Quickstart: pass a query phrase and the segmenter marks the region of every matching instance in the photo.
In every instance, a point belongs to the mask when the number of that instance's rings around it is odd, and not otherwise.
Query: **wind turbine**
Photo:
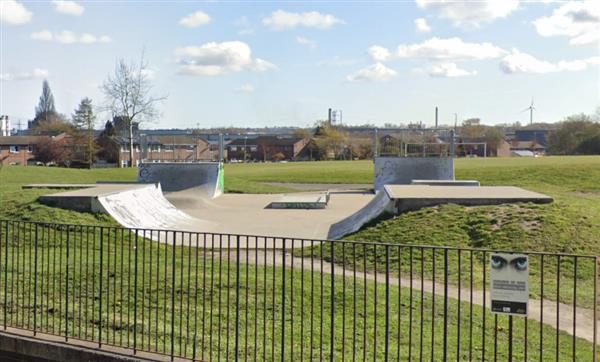
[[[530,114],[530,125],[532,125],[533,121],[533,111],[535,110],[533,96],[531,102],[531,103],[529,107],[526,108],[522,111],[520,112],[524,112],[529,110]]]

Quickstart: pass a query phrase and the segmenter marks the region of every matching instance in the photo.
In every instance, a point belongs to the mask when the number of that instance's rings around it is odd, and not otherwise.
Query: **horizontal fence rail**
[[[524,318],[493,314],[489,308],[489,250],[346,241],[313,240],[237,235],[9,221],[0,221],[0,326],[14,328],[96,343],[99,347],[109,345],[193,360],[331,360],[350,361],[363,360],[552,361],[597,361],[597,256],[525,252],[529,257],[529,315]]]

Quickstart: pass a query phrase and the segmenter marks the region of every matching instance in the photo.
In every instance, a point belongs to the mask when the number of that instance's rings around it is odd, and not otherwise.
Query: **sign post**
[[[527,316],[528,311],[529,291],[529,265],[528,256],[523,254],[494,253],[490,255],[490,278],[491,286],[490,291],[491,307],[492,313],[508,315],[508,323],[509,343],[508,360],[512,362],[512,342],[513,316]]]

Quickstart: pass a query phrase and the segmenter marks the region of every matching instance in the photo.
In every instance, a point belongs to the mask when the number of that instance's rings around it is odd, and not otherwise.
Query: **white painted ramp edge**
[[[377,191],[375,196],[367,205],[348,217],[332,225],[331,226],[328,233],[328,239],[335,240],[340,239],[345,236],[360,230],[360,228],[369,222],[378,217],[393,206],[393,202],[388,193],[382,190],[383,191]]]
[[[165,198],[159,185],[150,184],[145,187],[115,193],[108,195],[99,196],[97,200],[105,211],[124,227],[136,229],[149,229],[191,231],[208,228],[211,223],[203,220],[197,219],[178,209]]]

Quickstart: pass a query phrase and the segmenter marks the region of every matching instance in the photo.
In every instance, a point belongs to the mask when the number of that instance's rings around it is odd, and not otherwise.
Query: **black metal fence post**
[[[34,252],[35,254],[34,259],[35,257],[34,265],[35,263],[34,270],[34,287],[33,285],[34,290],[33,313],[33,333],[35,337],[37,334],[37,293],[38,277],[37,279],[38,273],[38,226],[36,223],[35,228],[35,247]]]
[[[512,362],[513,358],[513,316],[509,314],[508,321],[508,362]]]
[[[134,255],[134,291],[129,291],[128,295],[133,292],[134,303],[133,310],[133,321],[134,319],[133,328],[133,350],[134,356],[137,352],[137,298],[138,266],[138,230],[135,230],[134,237],[134,245],[133,249]]]
[[[330,361],[334,362],[335,354],[335,246],[332,242],[330,245],[331,249],[331,277],[330,275],[331,283],[331,315],[330,330],[331,328],[330,337]]]
[[[103,284],[102,280],[103,270],[103,254],[104,232],[104,228],[100,226],[100,258],[99,263],[100,261],[99,280],[99,301],[98,324],[98,346],[101,347],[102,345],[102,292]]]
[[[66,270],[65,283],[66,284],[65,289],[65,340],[67,341],[69,337],[69,271],[70,241],[70,227],[67,227],[66,244],[66,257],[65,266]],[[36,263],[37,266],[37,260]]]
[[[444,302],[443,306],[444,310],[443,319],[444,328],[443,339],[443,360],[447,362],[448,356],[447,354],[448,350],[448,277],[449,271],[448,254],[448,250],[446,247],[444,250]]]
[[[239,236],[235,236],[236,242],[236,297],[235,320],[235,349],[234,354],[236,362],[238,359],[239,337],[239,313],[240,291],[240,243]],[[247,304],[245,308],[248,308]],[[247,323],[247,319],[245,322]]]
[[[389,360],[390,323],[390,286],[390,260],[389,245],[385,245],[385,264],[386,262],[385,271],[385,339],[384,356],[385,362]]]

